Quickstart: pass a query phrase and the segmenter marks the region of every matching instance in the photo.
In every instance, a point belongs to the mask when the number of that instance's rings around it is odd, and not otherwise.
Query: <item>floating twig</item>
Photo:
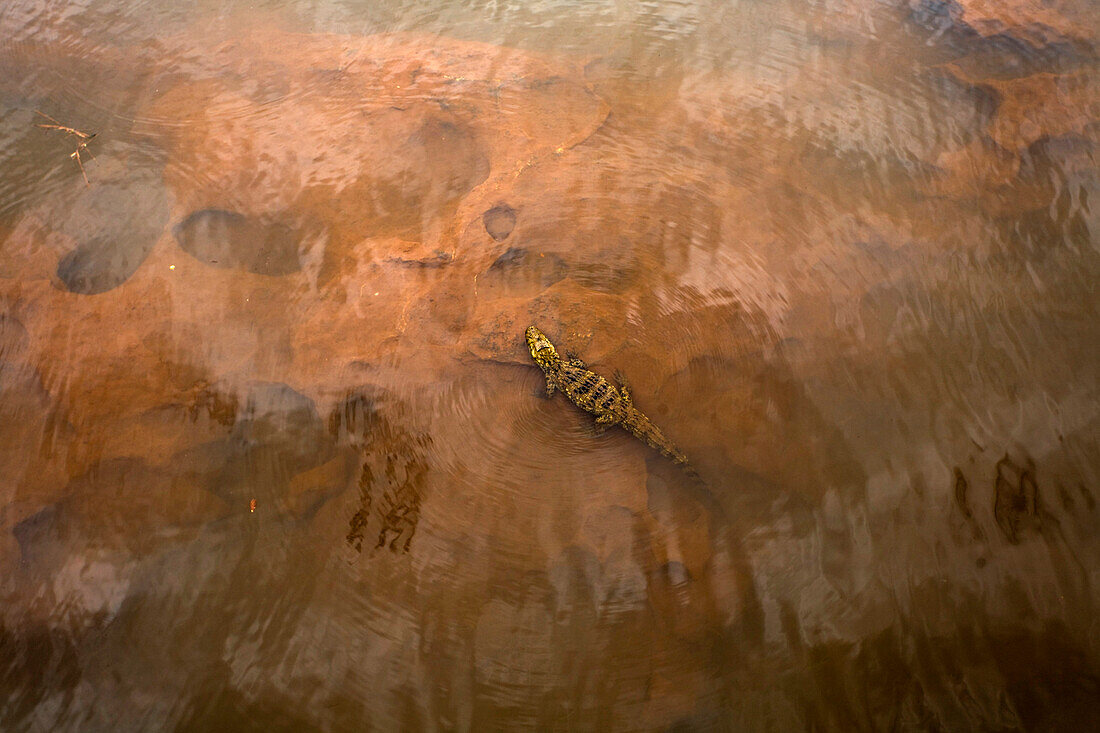
[[[51,129],[58,130],[70,135],[77,137],[79,141],[75,151],[68,156],[77,163],[86,186],[90,186],[81,158],[81,153],[85,152],[95,161],[95,157],[87,147],[89,142],[96,137],[97,133],[87,133],[62,124],[57,120],[35,109],[36,113],[46,119],[50,120],[53,124],[36,123],[36,127],[43,129]]]

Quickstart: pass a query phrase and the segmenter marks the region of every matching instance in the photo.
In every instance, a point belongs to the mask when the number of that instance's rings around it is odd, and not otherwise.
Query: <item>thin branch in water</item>
[[[95,161],[95,157],[87,147],[89,142],[96,137],[97,133],[87,133],[62,124],[57,120],[35,109],[37,114],[48,120],[53,124],[36,123],[36,128],[57,130],[75,136],[79,139],[76,149],[70,156],[78,165],[86,186],[90,186],[81,158],[81,153],[86,152]]]
[[[81,161],[79,148],[71,154],[70,158],[76,161],[86,185],[90,187],[90,184],[88,179],[84,168]]]

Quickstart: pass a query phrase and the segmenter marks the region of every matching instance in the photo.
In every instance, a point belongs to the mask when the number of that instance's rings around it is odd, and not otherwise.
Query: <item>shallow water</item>
[[[979,2],[362,2],[174,3],[8,0],[0,11],[0,728],[15,730],[779,730],[1084,729],[1100,700],[1099,390],[1100,240],[1097,235],[1100,19],[1086,0]],[[606,377],[623,371],[638,405],[694,462],[696,481],[619,428],[596,436],[589,417],[546,389],[522,338],[530,323]],[[95,136],[73,161],[80,139],[42,117]]]

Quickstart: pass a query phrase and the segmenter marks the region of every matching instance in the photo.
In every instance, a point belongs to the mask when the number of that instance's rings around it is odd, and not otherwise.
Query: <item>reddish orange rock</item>
[[[1073,0],[957,0],[961,20],[982,36],[1009,35],[1037,44],[1067,39],[1086,40],[1096,38],[1100,26],[1094,9],[1088,1]]]
[[[1018,153],[1041,138],[1083,133],[1100,119],[1100,90],[1091,71],[1081,71],[1062,74],[1043,72],[1012,79],[977,78],[964,71],[957,65],[952,64],[945,67],[963,81],[991,89],[1000,101],[988,129],[989,136],[999,145],[1010,152]]]

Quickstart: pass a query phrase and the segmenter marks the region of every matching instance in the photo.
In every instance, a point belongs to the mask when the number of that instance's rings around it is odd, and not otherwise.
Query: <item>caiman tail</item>
[[[627,417],[620,423],[623,427],[676,464],[691,477],[697,478],[698,474],[688,460],[687,456],[676,447],[644,414],[630,406]]]

